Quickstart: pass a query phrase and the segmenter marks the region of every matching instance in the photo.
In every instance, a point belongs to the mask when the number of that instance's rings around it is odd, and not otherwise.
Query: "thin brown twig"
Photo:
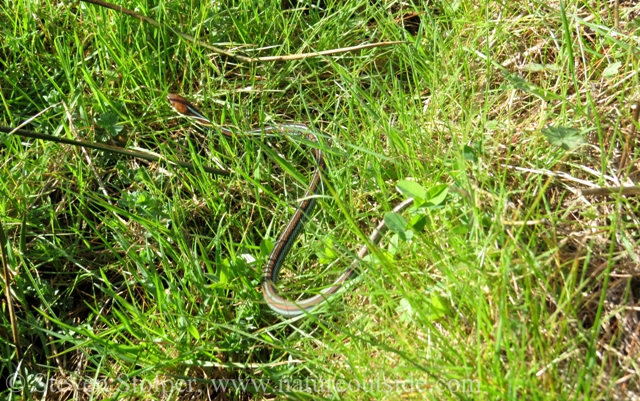
[[[404,41],[394,41],[373,43],[322,51],[280,56],[256,57],[249,57],[237,54],[209,44],[190,35],[180,31],[166,24],[160,23],[154,19],[135,12],[124,7],[100,0],[79,0],[81,1],[93,4],[125,14],[138,19],[159,28],[164,28],[168,29],[180,37],[190,42],[206,48],[216,53],[220,54],[242,61],[250,63],[285,61],[298,60],[313,57],[332,55],[342,53],[371,48],[388,46],[405,43]]]
[[[609,187],[595,188],[581,189],[581,195],[587,196],[588,195],[594,195],[605,196],[614,194],[625,195],[640,195],[640,187],[634,186],[625,186],[621,187]]]
[[[358,45],[349,47],[339,48],[317,52],[313,52],[289,55],[279,56],[259,57],[251,60],[257,62],[264,62],[285,61],[296,60],[313,57],[331,55],[365,49],[388,46],[397,44],[406,43],[402,41],[393,41],[389,42],[382,42]]]
[[[32,131],[10,127],[0,126],[0,132],[5,132],[9,134],[13,134],[24,137],[38,139],[59,143],[105,151],[156,162],[163,160],[170,164],[178,165],[195,171],[196,168],[193,164],[181,161],[171,161],[152,154],[134,151],[123,148],[96,143],[82,140],[72,140],[67,138],[38,133]],[[225,170],[217,169],[205,166],[201,168],[206,172],[217,175],[230,176],[232,172]]]
[[[124,7],[100,0],[79,0],[81,1],[93,4],[125,14],[138,19],[159,28],[166,28],[172,31],[177,35],[186,40],[204,47],[217,53],[248,62],[252,62],[251,58],[239,55],[211,45],[205,42],[196,39],[191,35],[184,33],[165,24],[163,24],[151,18],[135,12]]]

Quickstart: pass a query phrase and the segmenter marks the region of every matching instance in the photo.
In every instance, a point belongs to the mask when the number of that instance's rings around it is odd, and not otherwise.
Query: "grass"
[[[196,170],[0,133],[0,213],[11,302],[2,300],[2,399],[398,399],[602,399],[638,397],[638,202],[635,196],[581,196],[580,189],[637,185],[636,119],[632,113],[637,85],[637,4],[620,1],[618,31],[610,2],[575,0],[562,2],[374,2],[351,0],[318,4],[245,1],[214,3],[128,2],[121,5],[167,25],[157,27],[89,3],[36,2],[25,0],[0,4],[0,125],[16,126],[30,119],[25,128],[45,134],[141,149],[196,164]],[[304,122],[320,131],[329,166],[318,209],[288,259],[280,286],[289,295],[317,292],[341,273],[378,220],[411,193],[422,197],[422,207],[401,213],[410,224],[387,236],[374,257],[362,261],[362,274],[317,314],[292,321],[274,316],[263,303],[259,285],[268,250],[289,219],[313,169],[306,142],[298,139],[224,138],[214,130],[202,130],[174,113],[164,98],[170,92],[186,96],[217,123],[251,130],[271,123]],[[403,44],[291,61],[247,62],[216,53],[176,35],[174,29],[246,57],[280,56],[397,40]],[[206,174],[201,166],[230,169],[230,178]],[[16,312],[14,325],[8,317],[10,304]]]

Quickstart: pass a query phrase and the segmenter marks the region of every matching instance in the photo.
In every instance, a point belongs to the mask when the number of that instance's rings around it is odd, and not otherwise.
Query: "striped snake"
[[[320,187],[322,179],[321,174],[327,168],[323,152],[317,146],[313,151],[316,167],[305,193],[294,214],[280,235],[263,270],[262,287],[264,300],[272,310],[286,317],[293,317],[311,312],[339,290],[346,281],[354,275],[361,260],[370,252],[366,244],[361,246],[357,256],[350,265],[336,280],[331,286],[323,290],[318,294],[308,298],[291,301],[281,295],[276,286],[279,273],[284,261],[297,237],[300,233],[307,219],[311,214],[317,202],[315,195]],[[244,135],[253,135],[262,133],[277,132],[287,135],[295,134],[318,144],[318,135],[311,129],[305,125],[299,124],[283,124],[267,126],[260,130],[246,131]],[[187,100],[176,94],[169,94],[167,99],[176,111],[183,115],[191,118],[203,126],[212,127],[212,122]],[[383,219],[370,235],[369,240],[374,245],[378,244],[387,229]],[[399,212],[413,204],[413,199],[409,198],[398,205],[392,211]],[[223,127],[217,127],[226,137],[233,137],[233,131]]]

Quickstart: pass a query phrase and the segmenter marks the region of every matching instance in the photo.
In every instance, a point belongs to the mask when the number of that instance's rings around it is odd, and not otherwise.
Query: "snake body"
[[[316,169],[311,178],[303,199],[298,205],[296,211],[279,237],[273,249],[263,270],[262,285],[263,296],[267,305],[275,312],[286,317],[293,317],[311,312],[339,290],[347,280],[353,276],[361,259],[369,253],[368,245],[362,245],[355,259],[333,284],[316,295],[311,297],[294,301],[290,301],[280,294],[276,286],[279,273],[284,261],[297,237],[304,226],[306,220],[313,210],[317,201],[314,196],[322,183],[321,172],[327,168],[322,151],[317,146],[313,151],[316,165]],[[249,135],[262,133],[279,132],[287,135],[294,134],[305,137],[312,142],[318,143],[318,135],[306,125],[298,124],[271,125],[259,130],[244,132]],[[175,110],[181,114],[192,118],[198,123],[204,126],[212,127],[213,123],[194,106],[180,95],[171,94],[166,97]],[[382,220],[371,234],[368,240],[375,245],[379,242],[388,228]],[[393,212],[399,212],[413,204],[413,199],[407,199],[394,208]],[[233,137],[233,131],[223,127],[217,127],[226,137]]]

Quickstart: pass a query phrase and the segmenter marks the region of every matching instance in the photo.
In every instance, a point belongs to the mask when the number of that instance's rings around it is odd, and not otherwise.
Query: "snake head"
[[[181,114],[192,118],[198,123],[202,125],[208,126],[212,125],[211,121],[204,116],[199,110],[183,97],[177,94],[167,94],[167,99],[176,111]]]

